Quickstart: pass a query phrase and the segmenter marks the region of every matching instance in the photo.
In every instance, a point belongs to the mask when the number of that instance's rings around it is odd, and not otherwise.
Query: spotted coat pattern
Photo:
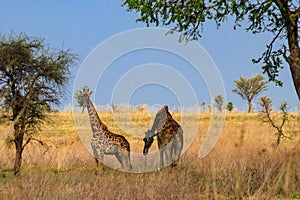
[[[148,134],[156,135],[157,135],[158,146],[160,151],[160,167],[162,168],[165,164],[169,164],[176,165],[176,161],[179,159],[183,146],[183,131],[181,126],[174,120],[172,116],[169,112],[168,110],[168,106],[165,105],[156,115],[154,122],[150,131],[146,132],[146,136],[148,132]],[[165,156],[166,163],[164,162],[164,158]],[[155,132],[156,130],[156,134],[152,134]]]
[[[130,145],[124,136],[117,134],[113,133],[109,131],[106,125],[101,121],[93,104],[89,98],[91,94],[88,90],[84,90],[81,92],[83,99],[83,108],[86,107],[88,111],[91,126],[93,134],[91,144],[93,152],[96,162],[97,166],[99,166],[99,161],[102,162],[104,158],[104,154],[111,155],[115,155],[118,160],[121,164],[123,169],[127,171],[131,169],[130,158]]]

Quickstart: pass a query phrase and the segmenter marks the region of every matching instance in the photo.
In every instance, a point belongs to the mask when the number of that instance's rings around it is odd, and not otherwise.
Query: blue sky
[[[81,57],[81,62],[71,70],[74,77],[79,69],[82,62],[96,46],[110,37],[121,32],[136,28],[144,28],[145,24],[135,22],[137,15],[134,13],[128,13],[125,8],[120,7],[121,1],[103,0],[88,0],[84,1],[80,0],[41,1],[35,0],[2,0],[0,12],[0,30],[1,34],[7,34],[12,30],[15,32],[25,32],[31,36],[43,37],[50,46],[56,48],[70,48],[72,52],[77,54]],[[232,21],[228,20],[218,30],[213,22],[206,23],[204,27],[203,37],[198,41],[208,53],[219,70],[223,80],[226,92],[226,102],[231,101],[240,110],[245,110],[246,102],[242,100],[239,96],[231,92],[234,87],[234,80],[238,80],[240,76],[248,77],[263,73],[259,65],[252,64],[251,59],[259,57],[265,49],[265,46],[273,39],[269,33],[256,35],[245,32],[243,28],[234,31]],[[193,71],[189,68],[180,71],[176,63],[184,63],[184,61],[172,61],[172,56],[158,52],[154,52],[148,50],[141,53],[132,54],[127,58],[121,58],[112,64],[108,71],[107,76],[111,75],[117,81],[132,67],[139,65],[150,63],[157,63],[166,64],[178,69],[181,74],[187,79],[191,79],[190,82],[194,88],[203,88],[196,91],[199,103],[204,102],[210,104],[210,97],[205,88],[205,84],[201,78],[197,79],[192,77]],[[155,85],[147,85],[140,88],[133,93],[129,102],[132,104],[170,104],[172,107],[177,105],[176,95],[166,88],[158,87]],[[268,94],[272,99],[276,106],[283,100],[287,101],[294,111],[299,103],[293,86],[289,69],[285,63],[285,67],[280,73],[279,79],[283,81],[283,87],[278,87],[271,83],[268,84],[269,90],[261,95]],[[112,92],[113,86],[106,81],[103,87],[108,91],[96,93],[96,103],[104,105],[110,102],[109,94]],[[70,92],[69,97],[64,101],[63,105],[70,103],[71,99],[71,93],[73,88],[71,83],[69,87]],[[125,63],[125,68],[119,68]]]

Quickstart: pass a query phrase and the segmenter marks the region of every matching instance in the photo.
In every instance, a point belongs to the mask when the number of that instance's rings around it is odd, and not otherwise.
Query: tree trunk
[[[300,50],[298,42],[299,42],[298,24],[298,18],[293,20],[291,19],[288,23],[287,28],[288,46],[289,44],[290,54],[287,58],[285,55],[285,58],[289,65],[295,89],[298,96],[299,101],[300,99]]]
[[[277,140],[276,144],[277,144],[278,147],[281,141],[281,138],[283,135],[282,131],[280,131],[282,130],[278,131]]]
[[[15,148],[16,150],[15,155],[14,170],[14,174],[15,176],[19,176],[20,175],[20,171],[22,162],[23,144],[23,134],[21,133],[15,133],[15,141],[14,139],[15,144]]]
[[[296,50],[292,50],[288,58],[288,62],[289,64],[292,77],[294,84],[295,89],[298,96],[299,101],[300,99],[300,50],[299,48]]]
[[[19,176],[20,175],[20,171],[22,160],[22,153],[23,151],[22,146],[21,148],[19,144],[16,144],[16,152],[15,156],[14,169],[14,174],[15,176]]]
[[[252,111],[252,105],[251,101],[248,101],[248,113],[251,113]]]

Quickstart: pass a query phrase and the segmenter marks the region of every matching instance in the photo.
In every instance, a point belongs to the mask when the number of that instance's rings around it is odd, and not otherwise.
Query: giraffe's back
[[[130,145],[126,138],[124,136],[110,132],[111,131],[107,131],[105,134],[105,136],[108,140],[111,143],[117,147],[118,147],[118,149],[123,151],[126,150],[126,151],[130,151]]]
[[[162,147],[166,146],[169,142],[170,143],[173,138],[177,136],[178,137],[182,138],[183,136],[183,131],[180,125],[171,117],[167,117],[166,121],[163,127],[159,132],[158,135],[159,141],[159,146]]]

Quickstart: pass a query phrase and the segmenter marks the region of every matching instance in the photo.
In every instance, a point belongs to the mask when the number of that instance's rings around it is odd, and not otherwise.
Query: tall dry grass
[[[190,147],[186,150],[175,168],[167,167],[159,171],[137,174],[123,173],[106,167],[96,176],[94,159],[82,143],[77,133],[71,114],[59,113],[50,115],[51,121],[43,126],[43,128],[36,136],[46,142],[44,145],[33,142],[26,147],[23,157],[22,175],[18,177],[12,176],[14,149],[7,146],[4,141],[4,137],[0,137],[0,199],[114,199],[300,199],[300,149],[299,145],[300,137],[299,115],[294,115],[286,130],[294,136],[292,140],[285,139],[278,147],[274,145],[276,141],[272,127],[261,123],[256,114],[233,114],[227,115],[224,128],[221,136],[212,152],[203,159],[199,159],[198,155],[209,125],[210,115],[200,115],[199,123],[192,115],[176,116],[178,120],[182,117],[186,117],[191,124],[195,123],[199,126],[196,137]],[[143,147],[142,139],[123,132],[114,121],[111,114],[101,114],[100,116],[111,130],[126,135],[134,152],[141,152]],[[148,115],[137,115],[131,114],[131,119],[144,129],[152,121]],[[189,136],[189,124],[187,123],[184,130],[185,135]],[[0,126],[0,130],[7,130],[8,123]],[[155,144],[151,151],[157,149]],[[135,134],[142,136],[144,132]],[[131,130],[136,131],[133,126]]]

